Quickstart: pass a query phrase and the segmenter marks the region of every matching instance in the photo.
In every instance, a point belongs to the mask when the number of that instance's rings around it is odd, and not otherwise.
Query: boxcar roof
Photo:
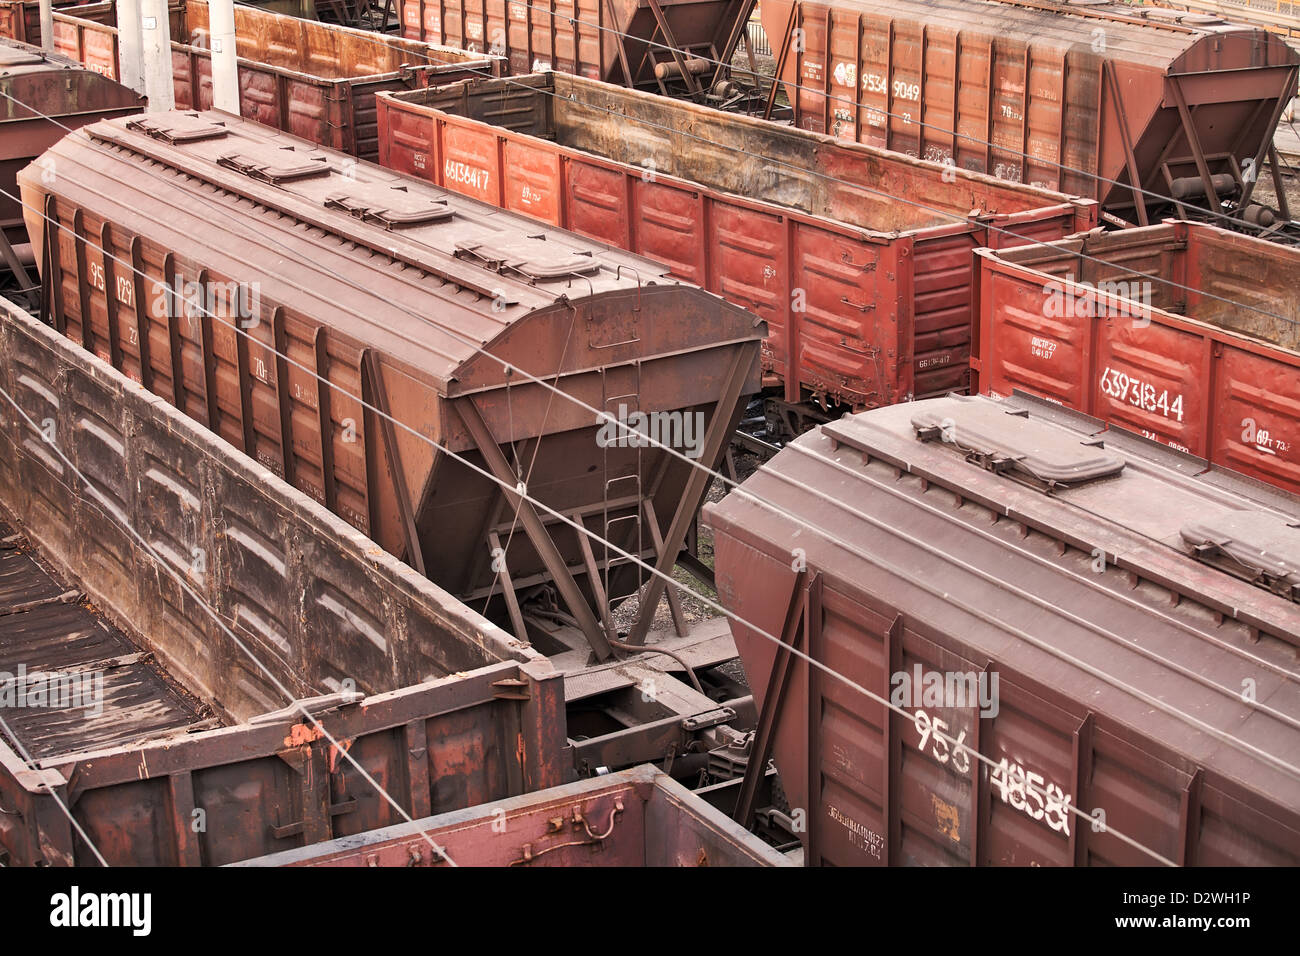
[[[785,564],[797,546],[832,587],[877,609],[882,605],[981,663],[990,661],[1161,742],[1191,760],[1300,809],[1300,607],[1300,529],[1300,500],[1232,473],[1206,468],[1204,462],[1038,400],[951,397],[877,409],[822,426],[796,440],[723,501],[705,511],[714,528]],[[1255,681],[1253,701],[1242,695],[1246,680]],[[1104,572],[1095,568],[1104,550]]]
[[[710,307],[739,319],[745,313],[696,287],[667,277],[667,269],[649,260],[588,240],[227,114],[175,111],[102,121],[66,137],[51,150],[58,176],[46,187],[34,169],[22,176],[28,187],[56,194],[157,242],[192,263],[224,273],[224,280],[261,279],[261,297],[317,318],[341,332],[444,380],[513,326],[538,312],[612,298],[634,302],[641,293],[710,299]],[[123,165],[104,153],[107,146],[131,162]]]

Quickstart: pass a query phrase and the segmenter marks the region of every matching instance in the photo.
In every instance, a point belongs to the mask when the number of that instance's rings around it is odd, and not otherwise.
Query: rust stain
[[[319,728],[297,723],[291,727],[289,735],[284,740],[284,745],[289,748],[305,746],[323,737],[323,731]]]
[[[329,773],[333,774],[337,772],[337,764],[340,753],[349,753],[354,740],[353,739],[340,741],[340,746],[331,745],[329,749],[327,763]]]
[[[959,823],[959,817],[957,807],[942,800],[936,795],[931,794],[939,831],[950,838],[955,843],[960,842]]]

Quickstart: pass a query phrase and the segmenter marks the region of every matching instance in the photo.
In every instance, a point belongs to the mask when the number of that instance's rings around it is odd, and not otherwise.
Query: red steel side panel
[[[1006,394],[1017,388],[1050,399],[1290,491],[1300,491],[1300,354],[1195,321],[1138,300],[1102,295],[1059,276],[1060,265],[1046,272],[981,252],[979,391]]]
[[[380,97],[381,162],[398,171],[416,175],[463,194],[540,219],[665,263],[675,276],[696,283],[763,318],[768,324],[763,366],[785,378],[792,363],[800,370],[786,397],[799,401],[799,385],[864,405],[890,404],[912,394],[911,237],[868,239],[861,231],[771,204],[746,199],[420,106]],[[969,292],[958,333],[969,339]],[[975,244],[969,235],[960,238],[967,259]],[[1075,227],[1072,213],[1060,235]],[[970,265],[963,274],[969,286]]]

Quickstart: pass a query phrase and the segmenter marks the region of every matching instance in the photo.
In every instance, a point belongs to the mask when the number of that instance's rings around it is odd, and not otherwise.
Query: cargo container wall
[[[42,42],[39,0],[0,0],[0,36],[18,40],[40,46]],[[116,25],[116,4],[111,0],[93,3],[82,3],[75,1],[70,3],[54,3],[53,7],[60,15],[111,26]],[[184,0],[168,0],[169,17],[174,36],[184,25]],[[67,38],[72,35],[64,32],[64,49],[56,46],[56,50],[77,59],[74,48],[67,45]],[[61,32],[56,27],[56,45]],[[107,75],[116,78],[116,71]]]
[[[429,848],[430,838],[446,849],[459,866],[737,867],[791,865],[789,860],[652,766],[643,766],[485,806],[417,821],[378,831],[247,861],[241,866],[405,867],[437,864]]]
[[[822,426],[791,443],[738,490],[704,512],[715,533],[718,594],[737,619],[732,629],[757,701],[772,721],[771,748],[790,807],[807,811],[806,856],[813,865],[1153,865],[1295,865],[1300,859],[1300,688],[1294,674],[1300,619],[1295,603],[1219,563],[1198,524],[1250,519],[1280,552],[1295,545],[1299,501],[1227,472],[1180,471],[1181,456],[1113,428],[1098,444],[1094,421],[1040,401],[945,398],[871,411]],[[795,646],[822,666],[777,666],[775,636]],[[1241,686],[1268,687],[1265,697],[1243,699]],[[1047,495],[1035,473],[1060,477]]]
[[[1299,54],[1270,33],[1208,17],[1113,4],[1045,5],[1015,0],[904,0],[886,5],[849,1],[834,5],[800,0],[764,0],[763,23],[784,66],[782,77],[797,126],[985,173],[1098,199],[1107,209],[1143,225],[1161,209],[1169,209],[1174,180],[1191,181],[1190,202],[1205,207],[1208,177],[1227,174],[1236,192],[1251,181],[1242,168],[1260,169],[1282,109],[1295,93]]]
[[[0,501],[23,520],[24,534],[94,603],[232,725],[209,731],[198,726],[86,755],[74,745],[32,764],[0,741],[0,803],[19,814],[0,817],[0,847],[11,864],[94,863],[94,856],[53,801],[62,800],[110,863],[185,865],[229,862],[398,822],[559,784],[564,780],[566,738],[562,678],[543,658],[375,547],[372,542],[106,364],[7,304],[0,320]],[[341,740],[351,756],[392,795],[396,808],[331,746]],[[326,736],[290,700],[318,715]],[[72,468],[90,480],[99,495],[88,493]]]
[[[398,0],[397,7],[404,37],[478,52],[502,53],[507,57],[511,74],[554,70],[636,87],[656,87],[655,63],[673,61],[669,45],[688,55],[718,60],[746,5],[736,0],[669,0],[658,5],[651,0],[489,0],[477,4],[460,0]],[[662,14],[667,34],[656,16]]]
[[[976,390],[1002,394],[1021,389],[1136,431],[1172,447],[1294,492],[1300,491],[1300,317],[1293,291],[1300,283],[1300,254],[1295,249],[1198,224],[1172,222],[1118,233],[1083,235],[1052,245],[980,254],[980,329],[975,366]]]
[[[794,403],[810,395],[861,408],[965,388],[969,356],[973,249],[982,244],[1007,245],[1065,235],[1068,229],[1094,222],[1095,207],[1057,194],[968,175],[948,181],[941,166],[575,77],[550,74],[504,81],[473,81],[379,98],[382,163],[456,191],[644,255],[762,317],[769,325],[763,363],[785,382],[785,399]]]
[[[500,76],[506,70],[504,57],[484,55],[304,20],[240,5],[236,7],[239,65],[240,111],[244,117],[371,160],[377,153],[374,96],[380,90],[407,90],[451,79]],[[211,109],[212,96],[207,4],[202,0],[188,0],[172,6],[172,66],[176,107],[184,109]],[[111,6],[102,12],[95,6],[96,20],[81,18],[79,6],[54,15],[55,50],[113,79],[120,77],[115,12]]]

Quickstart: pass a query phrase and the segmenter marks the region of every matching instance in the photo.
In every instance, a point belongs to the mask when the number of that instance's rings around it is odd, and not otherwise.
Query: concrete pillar
[[[140,0],[142,19],[141,27],[145,94],[148,98],[150,112],[173,110],[175,104],[170,43],[171,43],[167,0]]]
[[[239,116],[240,110],[239,86],[238,82],[234,8],[233,0],[208,0],[209,26],[212,57],[213,107]]]
[[[53,5],[52,0],[40,0],[39,7],[40,23],[42,42],[42,48],[47,51],[53,51],[54,32],[53,27]],[[14,15],[20,17],[25,15],[20,7]]]
[[[122,84],[141,94],[145,94],[144,77],[141,0],[116,0],[117,14],[117,26],[119,45],[119,79]]]

